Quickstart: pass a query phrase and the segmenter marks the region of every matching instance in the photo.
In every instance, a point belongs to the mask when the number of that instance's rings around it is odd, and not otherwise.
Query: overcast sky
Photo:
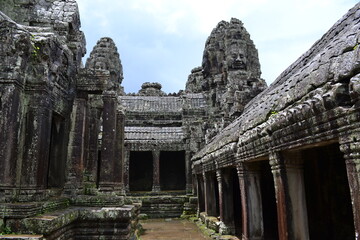
[[[188,76],[193,68],[201,65],[205,41],[220,20],[230,21],[231,17],[240,19],[249,33],[259,52],[262,76],[269,85],[276,77],[307,50],[339,19],[352,7],[359,1],[355,0],[216,0],[77,0],[79,6],[82,26],[87,42],[87,57],[100,37],[111,37],[116,43],[124,70],[124,79],[122,84],[127,92],[136,92],[140,89],[143,82],[161,82],[164,92],[171,93],[184,89]]]

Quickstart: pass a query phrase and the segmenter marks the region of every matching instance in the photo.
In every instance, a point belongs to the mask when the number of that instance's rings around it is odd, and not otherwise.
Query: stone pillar
[[[279,239],[309,239],[307,212],[305,195],[305,191],[303,171],[303,161],[301,157],[301,154],[298,150],[293,152],[287,152],[282,155],[278,152],[275,152],[270,155],[270,162],[274,179],[276,199],[277,203],[278,223]]]
[[[219,205],[220,217],[220,221],[222,221],[225,226],[221,226],[220,230],[222,234],[228,234],[235,233],[234,211],[233,192],[233,186],[230,169],[221,169],[216,172],[218,184],[219,192]]]
[[[153,180],[152,191],[154,192],[158,192],[161,190],[160,187],[160,151],[156,150],[157,151],[152,151],[153,161]]]
[[[198,189],[197,184],[197,178],[195,174],[192,174],[192,195],[196,196],[197,194]]]
[[[192,194],[192,181],[191,164],[191,155],[189,151],[186,151],[185,154],[185,165],[186,183],[186,193],[188,194]]]
[[[354,223],[356,240],[360,239],[360,132],[355,130],[354,132],[350,132],[343,135],[340,139],[340,149],[344,154],[350,191],[354,219]]]
[[[116,151],[116,120],[117,100],[116,95],[114,91],[106,91],[103,95],[103,123],[102,146],[101,157],[100,172],[99,191],[114,191],[116,187],[115,176],[115,171],[114,167],[115,163],[118,159],[115,155]]]
[[[127,194],[130,190],[129,185],[129,173],[130,157],[130,150],[125,150],[124,153],[124,171],[123,169],[124,175],[124,185],[125,191]]]
[[[21,120],[23,119],[22,112],[22,89],[15,84],[0,84],[0,97],[1,95],[0,108],[1,113],[0,116],[0,160],[0,188],[8,189],[15,186],[17,175],[17,159],[22,160],[21,152],[19,148],[20,144],[20,138],[22,137],[21,130]]]
[[[220,221],[223,221],[224,219],[224,203],[225,205],[224,196],[223,186],[222,175],[222,171],[223,170],[219,169],[217,170],[216,171],[216,177],[218,185],[219,195],[219,200],[218,205],[219,203],[219,209]]]
[[[125,123],[125,116],[123,112],[124,111],[118,110],[116,120],[117,120],[116,125],[116,152],[114,170],[115,168],[115,180],[118,185],[119,185],[121,194],[123,195],[125,194],[124,175],[124,149],[125,129],[124,131]]]
[[[82,189],[83,174],[85,153],[85,139],[87,107],[87,101],[85,98],[81,98],[77,97],[74,101],[72,114],[71,115],[71,122],[69,142],[68,149],[68,168],[65,186],[65,193],[70,195],[74,195]]]
[[[98,183],[99,151],[99,138],[98,140],[100,129],[100,118],[101,112],[98,108],[92,107],[89,112],[89,147],[88,158],[86,158],[85,165],[86,172],[85,172],[87,183],[86,189],[93,189],[94,192],[97,187],[96,184]]]
[[[203,173],[204,178],[205,198],[205,211],[209,217],[210,216],[217,217],[218,213],[217,211],[216,192],[214,178],[214,173]]]
[[[52,114],[50,105],[51,103],[47,90],[43,89],[37,89],[38,93],[32,95],[28,106],[24,131],[25,135],[24,154],[21,172],[21,186],[28,189],[45,189],[47,186],[47,179],[49,156],[51,129],[51,122]]]
[[[242,162],[238,162],[237,167],[241,195],[242,215],[242,231],[243,229],[242,238],[245,239],[263,239],[264,232],[263,223],[263,216],[262,203],[260,183],[260,171],[255,167],[251,168],[251,169]]]

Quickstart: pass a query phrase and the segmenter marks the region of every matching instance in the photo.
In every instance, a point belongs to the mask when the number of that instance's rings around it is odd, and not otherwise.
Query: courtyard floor
[[[150,219],[148,220],[142,220],[141,223],[145,231],[143,235],[139,236],[141,240],[159,240],[163,239],[170,240],[208,240],[212,238],[204,236],[198,228],[196,224],[187,220],[177,219]]]

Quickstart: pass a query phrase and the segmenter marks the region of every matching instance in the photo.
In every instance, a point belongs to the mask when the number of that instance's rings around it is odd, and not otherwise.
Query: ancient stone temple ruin
[[[120,56],[113,40],[106,37],[99,40],[83,66],[82,59],[86,52],[84,35],[80,29],[80,18],[76,1],[34,0],[2,0],[0,6],[0,236],[9,239],[98,239],[136,239],[140,213],[154,219],[193,215],[218,234],[236,236],[240,239],[359,239],[360,229],[360,46],[360,4],[356,5],[319,40],[268,87],[262,78],[257,50],[242,22],[234,18],[228,22],[222,21],[214,28],[206,42],[201,66],[191,70],[185,89],[173,94],[163,93],[161,83],[145,82],[137,93],[125,93],[121,84],[125,81]]]

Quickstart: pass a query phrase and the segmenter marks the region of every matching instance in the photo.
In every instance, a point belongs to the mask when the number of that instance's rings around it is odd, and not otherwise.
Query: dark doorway
[[[268,161],[260,161],[261,181],[260,180],[261,187],[262,205],[263,213],[264,238],[264,239],[271,240],[278,240],[278,232],[277,209],[274,182],[273,176],[270,165]]]
[[[207,172],[206,175],[205,192],[206,196],[205,195],[206,209],[207,213],[209,216],[218,217],[220,213],[219,208],[219,194],[218,181],[217,181],[215,172]]]
[[[185,190],[186,185],[185,170],[185,151],[160,151],[160,184],[161,190]]]
[[[129,180],[129,185],[130,191],[152,191],[153,175],[153,157],[151,151],[130,151]]]
[[[66,147],[65,138],[65,125],[64,120],[59,114],[53,113],[51,128],[50,145],[48,167],[47,184],[48,188],[59,188],[64,186],[65,180],[65,171],[66,161],[65,156],[66,150],[65,145]]]
[[[306,197],[309,231],[310,239],[345,240],[355,239],[353,218],[350,194],[345,163],[342,152],[340,152],[338,143],[315,148],[304,151],[304,176]]]
[[[241,237],[242,233],[242,211],[241,196],[239,180],[238,176],[237,171],[234,167],[231,171],[232,179],[233,185],[232,183],[233,189],[233,194],[234,212],[234,216],[235,234],[236,236]]]

